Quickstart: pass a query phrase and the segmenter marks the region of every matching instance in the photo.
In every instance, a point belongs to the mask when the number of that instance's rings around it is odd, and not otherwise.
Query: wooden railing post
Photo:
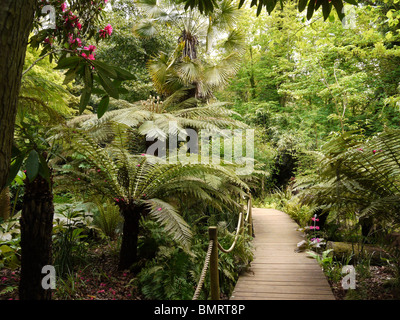
[[[211,296],[211,300],[219,300],[220,298],[219,276],[218,265],[218,244],[217,231],[217,227],[213,226],[215,227],[209,227],[209,240],[213,240],[213,245],[210,258],[210,276]]]
[[[252,200],[250,195],[248,202],[248,208],[249,212],[248,221],[248,233],[250,236],[251,238],[253,235],[253,229],[252,212]]]

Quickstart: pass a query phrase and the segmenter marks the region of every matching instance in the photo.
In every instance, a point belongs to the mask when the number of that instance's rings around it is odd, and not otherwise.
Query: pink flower
[[[88,57],[86,53],[82,53],[81,56],[86,59],[88,58]]]
[[[95,58],[93,54],[89,54],[89,55],[88,59],[91,60],[95,60]]]
[[[96,50],[96,46],[92,45],[91,44],[88,48],[88,49],[90,52],[94,52]]]
[[[143,153],[142,152],[141,156],[145,156],[147,154]]]
[[[162,210],[162,209],[161,207],[156,210],[160,211]]]
[[[81,22],[80,24],[79,21],[76,25],[79,30],[83,29],[82,28]]]
[[[140,167],[140,164],[137,164],[137,167]]]
[[[104,283],[100,283],[101,288],[102,287],[105,287],[107,285]]]
[[[113,28],[109,23],[104,29],[108,34],[108,35],[112,36],[111,35],[113,31]]]
[[[319,219],[318,218],[314,218],[313,216],[312,221],[319,221]]]
[[[104,293],[106,291],[104,290],[101,290],[97,291],[97,293]]]
[[[377,151],[375,149],[371,152],[373,152],[374,155]]]
[[[67,5],[65,2],[61,4],[62,13],[63,11],[64,13],[67,7]]]

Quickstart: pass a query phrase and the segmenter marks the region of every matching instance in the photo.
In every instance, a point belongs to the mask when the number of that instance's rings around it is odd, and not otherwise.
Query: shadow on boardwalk
[[[230,299],[232,300],[335,300],[334,296],[325,275],[315,259],[308,258],[306,252],[296,253],[297,243],[304,239],[301,232],[296,230],[298,226],[288,215],[278,210],[253,208],[253,215],[255,234],[253,242],[255,249],[254,259],[248,272],[240,277]]]

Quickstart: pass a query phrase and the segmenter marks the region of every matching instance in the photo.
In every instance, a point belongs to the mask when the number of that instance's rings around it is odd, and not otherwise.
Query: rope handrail
[[[252,219],[251,214],[252,204],[251,197],[249,195],[247,205],[247,213],[245,218],[243,218],[243,212],[240,212],[235,237],[233,242],[230,248],[226,249],[222,247],[217,238],[217,227],[209,227],[210,238],[207,252],[202,271],[192,300],[197,300],[199,296],[204,283],[205,278],[211,258],[213,259],[211,266],[210,274],[211,278],[211,298],[217,300],[219,299],[218,268],[218,249],[225,253],[230,253],[235,247],[240,233],[245,223],[249,223],[249,232],[252,236]],[[212,228],[215,230],[212,237],[210,232]],[[213,290],[213,277],[216,283]],[[213,247],[216,242],[217,246]],[[214,290],[216,287],[216,291]]]
[[[197,287],[192,300],[197,300],[203,285],[210,260],[212,250],[214,242],[213,240],[210,240],[203,268]]]
[[[245,220],[245,222],[249,222],[250,213],[251,205],[252,207],[252,202],[251,197],[248,198],[247,207],[247,212]]]
[[[242,222],[243,212],[240,212],[238,223],[237,227],[236,232],[235,238],[230,248],[228,249],[224,249],[220,243],[218,243],[218,247],[221,251],[225,253],[229,253],[233,250],[236,245],[237,241],[240,231]]]

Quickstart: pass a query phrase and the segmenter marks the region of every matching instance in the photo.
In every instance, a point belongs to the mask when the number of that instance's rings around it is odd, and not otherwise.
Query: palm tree
[[[129,135],[126,128],[117,127],[114,141],[105,148],[99,146],[95,139],[88,134],[75,133],[71,145],[74,152],[84,157],[82,161],[92,168],[83,173],[74,171],[79,180],[75,180],[76,184],[84,189],[99,193],[112,200],[117,204],[124,219],[123,233],[120,254],[119,269],[129,268],[137,259],[137,247],[139,231],[139,222],[142,217],[152,218],[159,222],[170,235],[185,245],[189,245],[191,236],[190,228],[180,215],[175,204],[181,199],[194,199],[201,200],[220,210],[227,207],[239,207],[235,199],[239,199],[248,188],[230,168],[214,165],[168,163],[159,158],[146,155],[134,155],[128,152]]]
[[[139,0],[137,4],[145,18],[134,27],[134,32],[142,37],[151,37],[157,33],[157,27],[161,25],[174,26],[177,30],[177,46],[174,52],[170,54],[161,52],[158,56],[148,62],[148,68],[154,84],[159,93],[167,96],[182,88],[191,89],[188,96],[204,99],[209,99],[216,88],[221,88],[227,84],[229,79],[238,71],[240,64],[240,58],[244,48],[244,38],[242,33],[235,29],[239,11],[234,3],[224,0],[218,2],[218,9],[206,16],[202,15],[197,9],[186,11],[183,5],[179,5],[172,1]]]

